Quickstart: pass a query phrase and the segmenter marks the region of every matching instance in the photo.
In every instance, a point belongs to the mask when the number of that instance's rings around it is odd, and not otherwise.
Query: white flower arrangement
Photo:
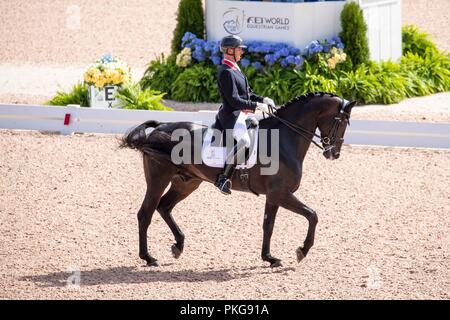
[[[191,63],[192,59],[192,54],[191,49],[186,47],[177,55],[176,60],[176,64],[177,66],[185,68],[186,67]]]

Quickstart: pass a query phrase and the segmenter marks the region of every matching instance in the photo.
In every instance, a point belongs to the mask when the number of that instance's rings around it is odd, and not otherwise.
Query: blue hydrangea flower
[[[320,45],[320,42],[316,40],[315,40],[311,42],[309,46],[306,47],[306,55],[311,56],[318,53],[323,52],[323,47],[321,43]]]
[[[289,56],[290,52],[289,48],[287,47],[282,48],[279,52],[280,54],[280,55],[285,57]]]
[[[336,48],[342,49],[344,48],[344,44],[342,42],[341,38],[338,36],[336,36],[332,38],[332,45],[338,47]]]
[[[245,58],[244,57],[241,61],[242,68],[243,66],[244,68],[248,66],[251,63],[249,59]]]
[[[205,42],[205,43],[203,47],[206,52],[212,52],[215,44],[213,42],[209,41]]]
[[[252,63],[253,68],[255,68],[257,70],[261,69],[262,67],[261,63],[258,61],[256,61]]]
[[[288,56],[283,60],[286,61],[287,64],[295,64],[295,57],[291,55],[289,56]]]
[[[266,54],[264,58],[266,62],[269,66],[271,66],[276,63],[276,59],[273,54]]]
[[[294,57],[294,64],[298,66],[300,66],[304,63],[304,59],[300,56],[298,55]]]
[[[327,53],[331,51],[332,45],[328,43],[324,43],[326,44],[323,44],[323,52]]]
[[[210,56],[212,57],[210,58],[214,64],[215,65],[220,65],[222,61],[222,57],[216,56],[218,55],[212,55],[214,56]]]
[[[183,37],[181,46],[184,47],[188,47],[193,40],[197,38],[196,35],[190,32],[186,32]],[[191,48],[190,45],[189,47]]]
[[[206,58],[201,47],[196,47],[194,51],[192,53],[192,57],[196,60],[200,62],[205,61]]]
[[[105,63],[109,63],[113,61],[114,59],[111,53],[106,53],[108,54],[103,55],[100,60],[101,60],[101,62],[105,64]]]
[[[220,52],[220,42],[213,42],[212,47],[212,54],[219,54]]]

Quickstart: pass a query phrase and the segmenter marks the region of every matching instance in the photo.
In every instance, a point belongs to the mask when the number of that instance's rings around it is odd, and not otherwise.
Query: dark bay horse
[[[303,216],[307,219],[309,224],[306,238],[303,245],[296,250],[297,259],[299,263],[307,254],[314,242],[316,224],[318,220],[316,212],[297,199],[294,193],[299,187],[302,175],[302,164],[311,142],[322,148],[325,158],[333,160],[339,157],[345,131],[349,121],[351,111],[357,101],[349,102],[329,93],[311,93],[294,99],[282,106],[265,119],[261,120],[259,124],[260,129],[279,130],[279,156],[278,171],[271,175],[261,175],[260,170],[264,165],[258,160],[256,164],[248,170],[248,187],[244,188],[236,171],[232,181],[232,189],[266,195],[263,229],[262,259],[270,263],[271,268],[281,266],[281,261],[270,254],[270,241],[277,212],[280,206]],[[173,257],[178,258],[183,251],[184,243],[184,235],[172,217],[171,213],[175,205],[190,195],[204,181],[213,183],[222,169],[207,166],[203,164],[175,164],[171,158],[171,151],[178,142],[170,139],[174,130],[182,128],[193,136],[198,129],[203,134],[208,127],[190,122],[161,123],[151,120],[134,128],[122,137],[121,146],[140,150],[143,154],[143,162],[147,188],[146,194],[138,214],[139,234],[139,256],[150,266],[158,266],[157,260],[149,254],[147,243],[147,233],[154,211],[158,211],[171,230],[175,238],[175,242],[172,246]],[[321,146],[313,140],[314,136],[320,137]],[[163,195],[165,189],[171,182],[171,188]],[[150,134],[145,133],[147,128],[154,128]],[[315,134],[317,127],[320,131],[320,136]]]

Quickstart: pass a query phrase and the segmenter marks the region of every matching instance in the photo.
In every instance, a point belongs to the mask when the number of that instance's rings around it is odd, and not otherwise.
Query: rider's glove
[[[264,97],[263,102],[264,103],[272,107],[273,108],[275,108],[275,104],[273,100],[272,99],[268,97]]]
[[[257,104],[256,109],[257,109],[263,112],[268,113],[269,113],[269,109],[267,104],[265,103],[261,103],[257,102]]]

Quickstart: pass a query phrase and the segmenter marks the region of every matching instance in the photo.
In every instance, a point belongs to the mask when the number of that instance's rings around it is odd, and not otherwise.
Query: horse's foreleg
[[[315,232],[316,226],[318,222],[318,218],[316,212],[304,204],[300,201],[291,193],[286,193],[286,195],[280,199],[280,205],[285,208],[289,210],[299,214],[305,217],[308,221],[309,225],[307,235],[303,247],[299,247],[297,250],[297,259],[299,263],[307,254],[310,249],[314,244]]]
[[[264,217],[263,226],[263,240],[262,251],[261,256],[263,261],[266,261],[270,263],[270,267],[277,267],[281,266],[281,260],[276,258],[272,257],[270,253],[270,245],[271,237],[273,232],[274,224],[276,216],[279,206],[271,204],[266,201]]]
[[[172,253],[175,258],[179,258],[179,257],[183,251],[184,245],[184,235],[175,221],[171,213],[176,204],[183,200],[199,187],[202,181],[200,180],[192,179],[185,182],[178,177],[176,177],[172,182],[171,188],[169,190],[161,199],[157,209],[160,214],[169,227],[173,234],[175,238],[176,243],[172,245]]]

